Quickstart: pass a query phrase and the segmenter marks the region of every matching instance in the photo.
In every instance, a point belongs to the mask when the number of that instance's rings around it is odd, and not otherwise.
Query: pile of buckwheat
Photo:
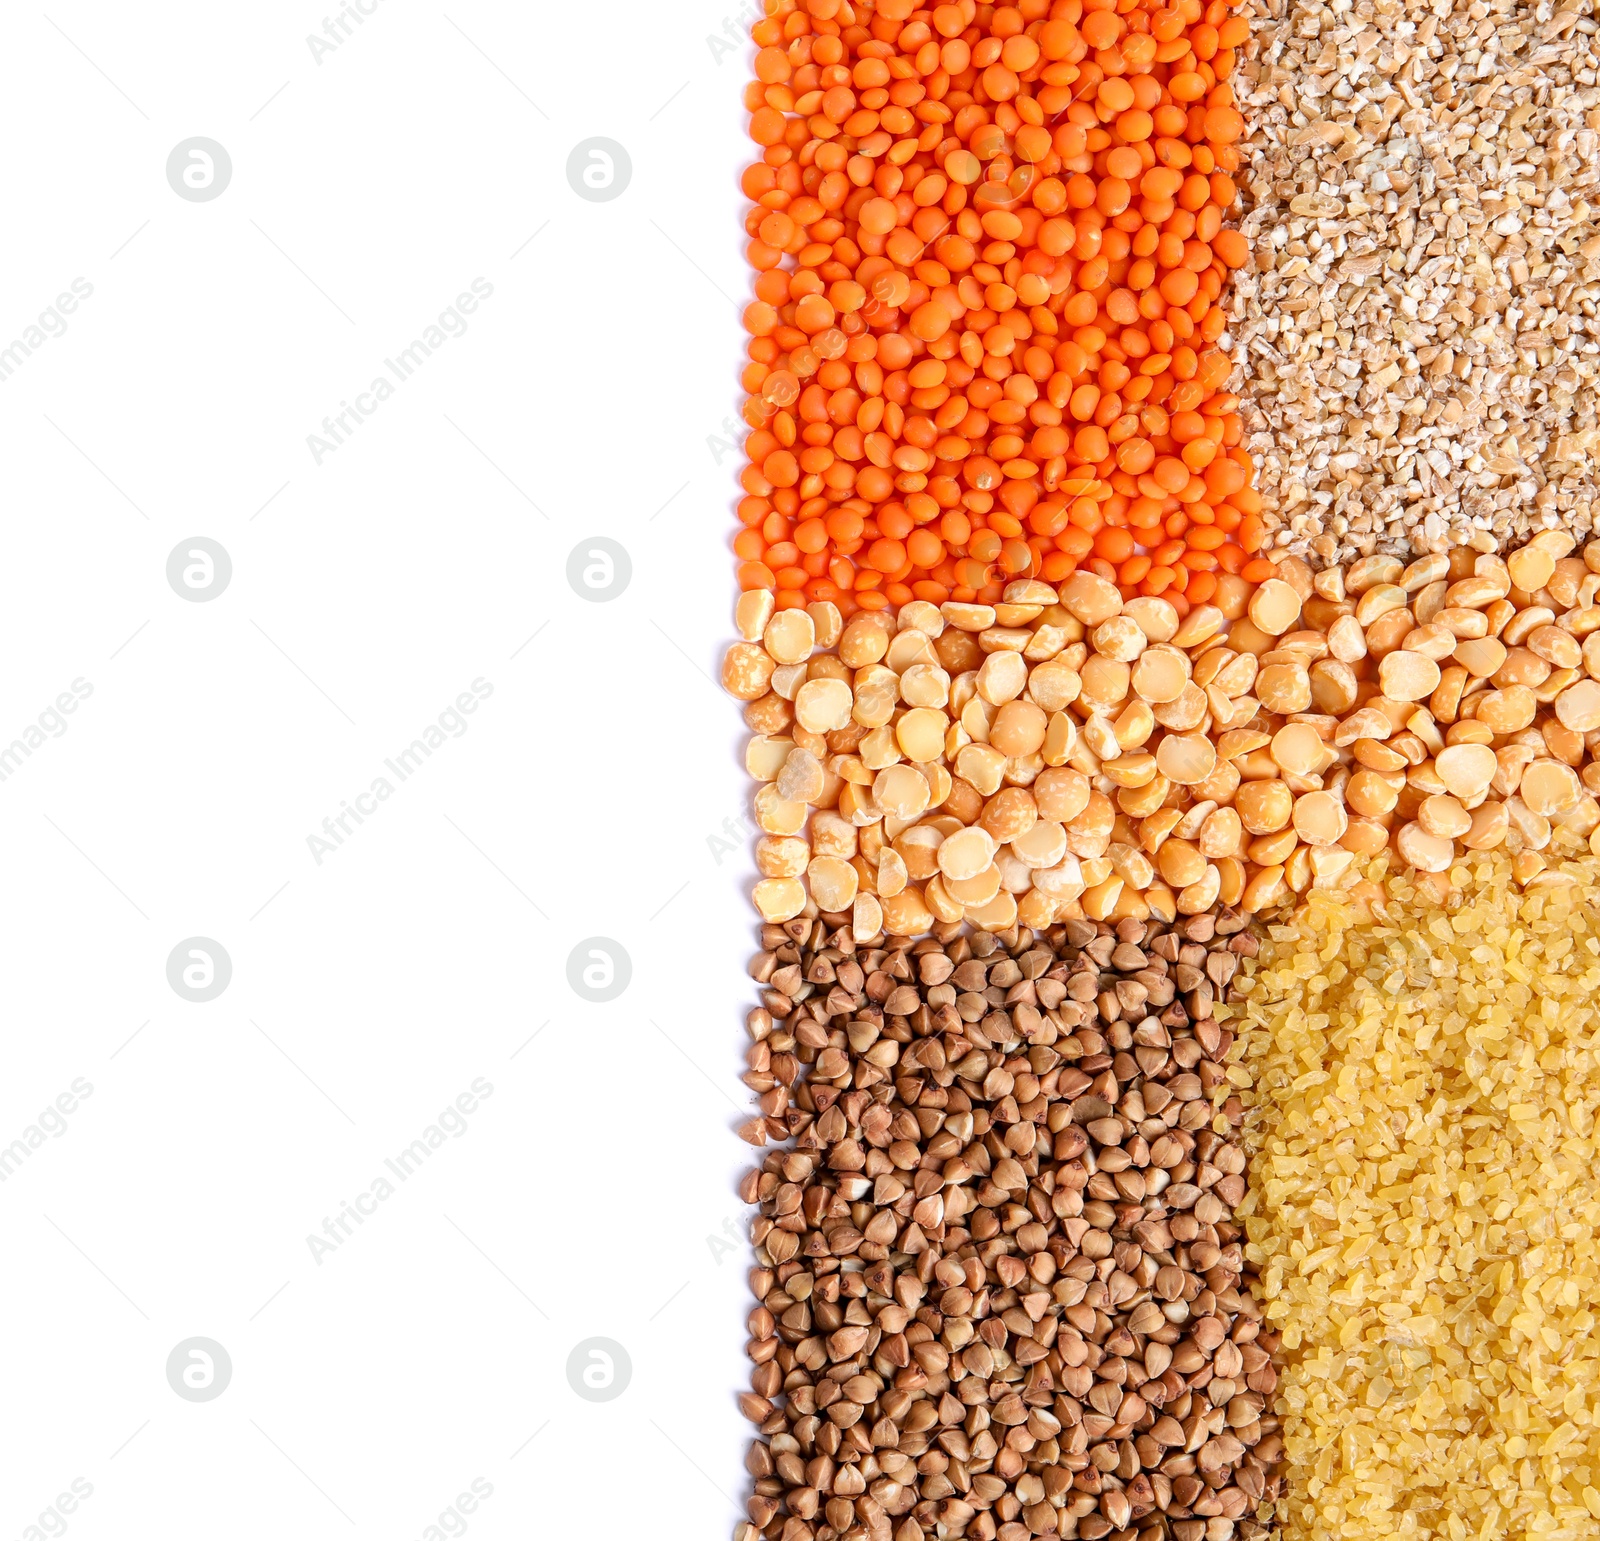
[[[1488,553],[1544,528],[1586,536],[1595,517],[1596,379],[1600,365],[1600,231],[1596,227],[1600,116],[1594,0],[1437,0],[1427,5],[1378,0],[1258,0],[1258,23],[1239,75],[1249,137],[1246,232],[1256,261],[1237,275],[1232,328],[1249,449],[1257,458],[1270,543],[1323,563],[1379,553],[1404,556],[1466,544]]]
[[[755,1487],[736,1541],[923,1541],[927,1538],[1224,1541],[1261,1537],[1278,1492],[1275,1335],[1265,1331],[1241,1253],[1246,1161],[1236,1134],[1243,1111],[1224,1064],[1234,1041],[1213,1014],[1257,944],[1240,915],[1226,909],[1167,925],[1131,919],[967,935],[946,924],[921,940],[856,935],[845,913],[766,926],[751,972],[762,986],[745,1076],[762,1109],[741,1133],[755,1146],[780,1141],[741,1188],[759,1206],[749,1349],[755,1367],[741,1408],[760,1430],[747,1462]]]

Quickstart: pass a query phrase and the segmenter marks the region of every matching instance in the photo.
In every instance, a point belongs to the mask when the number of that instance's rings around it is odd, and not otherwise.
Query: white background
[[[736,706],[711,683],[730,627],[735,456],[712,449],[737,407],[745,60],[727,0],[570,6],[387,0],[319,63],[306,43],[330,12],[320,3],[81,3],[0,15],[4,348],[81,277],[94,293],[0,385],[0,747],[82,679],[93,691],[0,785],[0,1147],[20,1138],[79,1076],[94,1090],[0,1185],[0,1541],[25,1536],[76,1478],[94,1491],[64,1522],[80,1537],[419,1537],[478,1478],[494,1492],[465,1522],[469,1535],[724,1538],[742,1513],[747,1246],[716,1252],[740,1227],[743,1012],[751,1002],[747,839],[719,859],[711,844],[746,807]],[[306,440],[479,277],[494,295],[340,447],[317,464]],[[479,678],[493,693],[411,780],[318,865],[306,840]],[[480,1076],[494,1089],[425,1167],[320,1264],[306,1242]],[[233,960],[231,985],[206,1005],[181,1000],[166,980],[168,953],[191,936],[215,938]],[[613,1004],[586,1003],[566,983],[570,950],[596,934],[623,944],[633,980]],[[166,1383],[169,1351],[195,1335],[226,1347],[233,1379],[215,1401],[183,1401]],[[567,583],[568,552],[597,534],[627,549],[632,581],[611,603],[586,602]],[[168,152],[193,135],[225,146],[233,178],[215,201],[186,202],[167,183]],[[627,148],[632,182],[614,201],[586,202],[567,183],[568,153],[594,135]],[[234,567],[226,592],[192,604],[167,583],[168,553],[195,535],[221,543]],[[633,1375],[617,1399],[593,1405],[568,1386],[568,1354],[596,1335],[626,1348]]]

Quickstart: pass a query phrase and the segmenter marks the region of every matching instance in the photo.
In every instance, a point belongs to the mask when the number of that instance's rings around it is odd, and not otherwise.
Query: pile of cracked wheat
[[[1272,542],[1323,563],[1380,552],[1405,556],[1469,543],[1486,552],[1550,527],[1585,536],[1594,522],[1600,327],[1600,103],[1594,0],[1436,0],[1432,5],[1383,0],[1261,0],[1240,84],[1251,154],[1243,189],[1253,205],[1243,222],[1256,262],[1237,276],[1232,329],[1251,453],[1257,458]]]

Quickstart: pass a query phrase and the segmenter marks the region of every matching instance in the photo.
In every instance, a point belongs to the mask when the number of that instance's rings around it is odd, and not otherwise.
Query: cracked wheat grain
[[[1582,539],[1595,521],[1596,378],[1600,363],[1600,240],[1596,220],[1600,117],[1594,0],[1442,0],[1405,6],[1394,0],[1259,0],[1268,16],[1240,69],[1241,106],[1252,132],[1246,191],[1254,206],[1242,224],[1257,262],[1237,275],[1233,355],[1245,372],[1246,445],[1257,458],[1270,543],[1325,562],[1379,553],[1407,556],[1470,543],[1483,552],[1536,530],[1563,527]]]
[[[1271,929],[1253,977],[1242,984],[1232,1076],[1247,1100],[1251,1156],[1245,1260],[1258,1267],[1268,1323],[1283,1333],[1279,1402],[1289,1473],[1278,1513],[1285,1541],[1355,1541],[1355,1537],[1592,1539],[1600,1526],[1600,1337],[1595,1330],[1600,1193],[1594,1178],[1600,1083],[1600,862],[1584,853],[1562,863],[1570,881],[1519,894],[1503,852],[1458,860],[1442,909],[1401,876],[1361,885],[1349,895],[1314,892],[1296,919]]]

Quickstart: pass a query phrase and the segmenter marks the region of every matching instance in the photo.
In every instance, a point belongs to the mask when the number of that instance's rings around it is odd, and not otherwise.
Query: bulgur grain
[[[1442,879],[1373,875],[1344,893],[1313,891],[1292,919],[1273,927],[1236,1006],[1219,1008],[1239,1034],[1230,1071],[1249,1108],[1250,1194],[1244,1203],[1248,1260],[1258,1267],[1268,1323],[1282,1331],[1281,1418],[1290,1473],[1278,1514],[1285,1541],[1358,1541],[1367,1538],[1593,1538],[1600,1527],[1599,1189],[1594,1180],[1600,1081],[1600,860],[1558,838],[1538,887],[1520,893],[1506,852],[1461,856]]]

